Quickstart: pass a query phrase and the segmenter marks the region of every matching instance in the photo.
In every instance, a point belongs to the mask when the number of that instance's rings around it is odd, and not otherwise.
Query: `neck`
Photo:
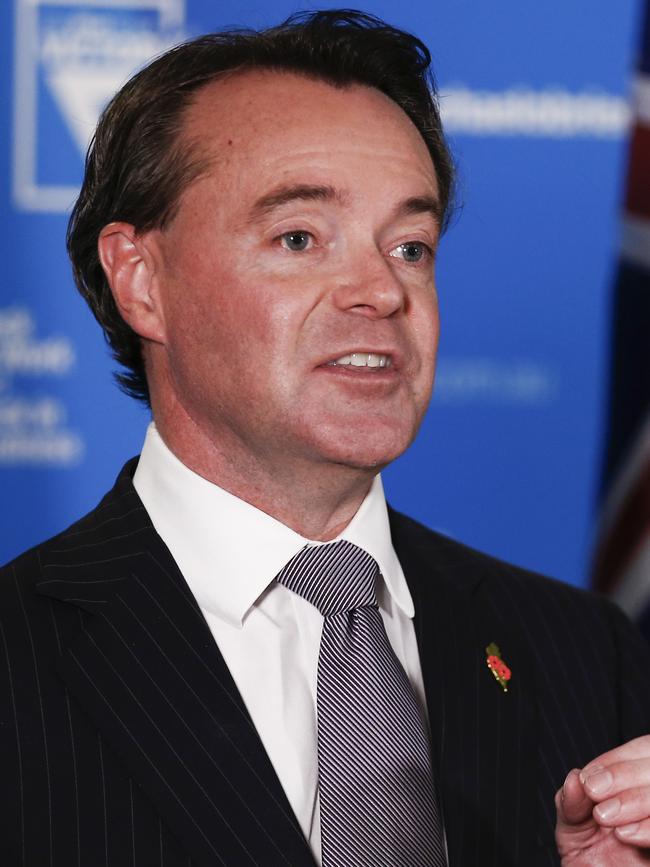
[[[193,472],[270,515],[306,538],[317,541],[329,541],[341,533],[355,515],[369,490],[378,469],[350,467],[325,461],[308,461],[285,455],[273,461],[268,455],[261,459],[233,440],[215,442],[188,417],[179,426],[177,417],[172,421],[163,413],[153,411],[157,429],[167,447]]]

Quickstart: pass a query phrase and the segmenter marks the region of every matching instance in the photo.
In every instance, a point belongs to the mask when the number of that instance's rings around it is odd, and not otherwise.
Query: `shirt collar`
[[[235,626],[241,627],[247,613],[283,566],[306,544],[311,542],[269,515],[196,474],[182,463],[167,447],[153,423],[148,428],[139,463],[134,476],[134,485],[157,531],[169,549],[200,606]],[[377,474],[368,494],[353,519],[337,538],[347,540],[366,550],[378,563],[390,595],[407,617],[414,617],[413,603],[400,565],[392,545],[386,504],[381,479]]]

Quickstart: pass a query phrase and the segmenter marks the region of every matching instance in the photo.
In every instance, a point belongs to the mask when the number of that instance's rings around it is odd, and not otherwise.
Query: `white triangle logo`
[[[110,98],[128,77],[132,70],[129,66],[110,68],[101,67],[93,70],[89,65],[77,66],[71,65],[46,73],[46,80],[52,94],[82,155],[85,154],[99,116],[104,107]]]
[[[50,29],[44,36],[41,46],[41,58],[46,83],[81,153],[85,153],[100,113],[111,97],[133,72],[154,56],[182,39],[183,34],[156,31],[138,26],[130,29],[123,26],[124,17],[113,22],[106,16],[84,11],[69,17],[63,26]]]

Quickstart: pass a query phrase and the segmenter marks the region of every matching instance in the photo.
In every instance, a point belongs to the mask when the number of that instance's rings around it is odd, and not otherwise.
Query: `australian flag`
[[[634,111],[621,241],[620,260],[615,291],[613,315],[613,351],[611,371],[608,434],[603,477],[603,499],[598,543],[595,554],[593,579],[596,589],[610,593],[637,623],[650,640],[650,0],[646,0],[642,31],[641,48],[634,90]]]

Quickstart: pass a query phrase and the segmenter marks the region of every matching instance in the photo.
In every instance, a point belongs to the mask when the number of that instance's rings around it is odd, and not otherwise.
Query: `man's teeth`
[[[347,366],[360,367],[383,368],[390,367],[392,362],[390,356],[371,353],[353,353],[341,357],[329,363],[332,366]]]

